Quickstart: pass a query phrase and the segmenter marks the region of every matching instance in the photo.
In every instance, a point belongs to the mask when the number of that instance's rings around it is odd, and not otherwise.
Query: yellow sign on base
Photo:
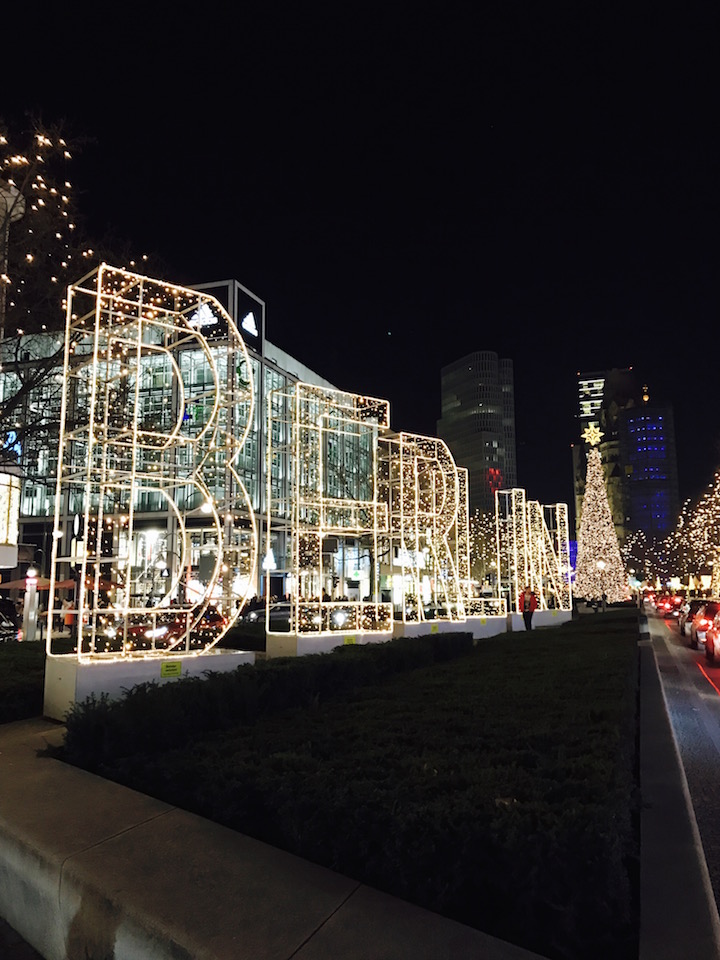
[[[182,676],[182,661],[163,661],[161,664],[161,673],[160,671],[161,678],[174,678]]]

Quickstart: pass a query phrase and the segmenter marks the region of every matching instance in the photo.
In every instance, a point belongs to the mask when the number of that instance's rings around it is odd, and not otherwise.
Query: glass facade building
[[[437,423],[437,433],[447,444],[456,462],[467,469],[469,474],[469,501],[471,513],[477,510],[487,513],[494,513],[496,490],[517,487],[517,471],[513,369],[511,360],[501,358],[493,351],[476,351],[441,369],[441,418]]]

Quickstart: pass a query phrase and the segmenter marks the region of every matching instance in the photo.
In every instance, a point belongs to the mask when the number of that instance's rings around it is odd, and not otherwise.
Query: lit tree
[[[585,492],[583,498],[580,527],[578,534],[578,549],[576,567],[575,594],[587,600],[601,600],[604,594],[610,603],[624,599],[626,578],[615,529],[608,501],[598,444],[602,434],[596,427],[590,426],[582,436],[591,445],[588,456]]]
[[[711,591],[715,596],[720,588],[720,472],[716,472],[713,481],[694,507],[684,506],[676,532],[677,551],[681,554],[688,574],[697,574],[702,567],[712,567],[712,576]]]
[[[62,362],[66,287],[105,260],[121,265],[134,266],[122,244],[90,244],[83,236],[76,210],[69,173],[72,156],[82,145],[77,139],[70,143],[59,126],[46,127],[39,121],[32,121],[28,130],[12,133],[0,119],[0,365],[3,375],[0,384],[0,462],[17,462],[19,454],[28,465],[36,460],[30,449],[36,441],[44,449],[57,426],[62,381],[55,375]],[[42,460],[37,460],[37,471],[41,474]]]
[[[633,571],[638,580],[649,582],[655,578],[655,573],[652,561],[652,548],[643,530],[638,530],[630,533],[621,549],[621,554],[627,570]]]
[[[715,562],[720,546],[720,472],[716,472],[714,479],[691,512],[684,530],[684,539],[692,554],[696,566],[705,566]]]

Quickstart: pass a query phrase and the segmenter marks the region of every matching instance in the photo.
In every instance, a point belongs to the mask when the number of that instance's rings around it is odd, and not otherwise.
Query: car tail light
[[[701,629],[707,629],[712,623],[712,621],[708,619],[703,617],[698,622],[698,627]]]

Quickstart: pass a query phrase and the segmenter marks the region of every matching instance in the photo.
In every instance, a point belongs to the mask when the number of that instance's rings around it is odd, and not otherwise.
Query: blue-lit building
[[[592,423],[603,432],[600,449],[609,503],[619,541],[623,544],[631,533],[642,530],[648,538],[663,538],[674,528],[679,511],[677,460],[673,412],[669,404],[651,401],[647,386],[641,386],[632,368],[578,374],[578,413],[579,435]],[[585,445],[580,439],[573,449],[573,465],[577,530],[579,526],[586,471]]]
[[[630,529],[644,531],[648,537],[664,538],[674,527],[679,513],[679,498],[673,410],[670,405],[651,403],[645,389],[641,406],[623,411],[620,420],[620,454],[627,471],[628,509]]]

